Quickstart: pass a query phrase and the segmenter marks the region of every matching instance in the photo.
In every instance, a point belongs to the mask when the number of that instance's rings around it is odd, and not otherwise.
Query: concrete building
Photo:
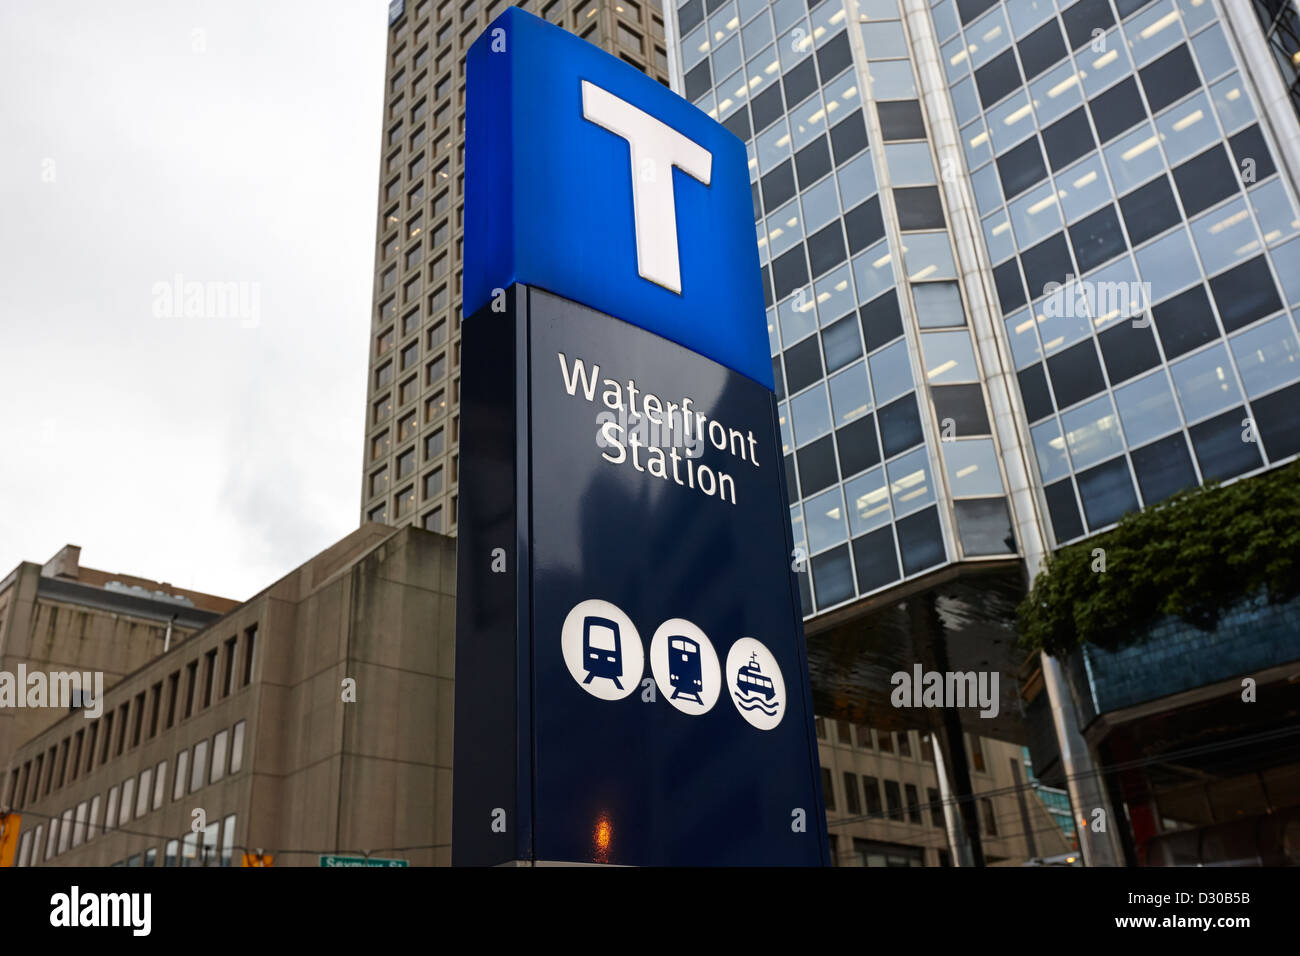
[[[361,510],[362,520],[455,533],[457,504],[465,79],[464,54],[483,28],[509,5],[502,0],[394,0],[390,7],[390,29],[385,78],[385,114],[380,180]],[[664,23],[658,0],[531,0],[516,5],[569,30],[667,84],[668,71]]]
[[[818,713],[857,722],[888,693],[887,676],[919,659],[930,633],[953,631],[981,609],[982,652],[948,639],[931,645],[981,658],[1019,692],[1022,719],[993,736],[1032,745],[1042,782],[1069,790],[1076,821],[1100,809],[1123,825],[1080,837],[1090,863],[1136,862],[1135,844],[1161,831],[1141,773],[1125,787],[1098,769],[1134,757],[1172,760],[1171,728],[1224,749],[1297,713],[1294,687],[1284,683],[1300,657],[1286,624],[1294,611],[1244,608],[1217,636],[1216,652],[1191,669],[1187,632],[1162,624],[1160,647],[1065,669],[1058,659],[1015,660],[1014,608],[1052,550],[1110,530],[1122,516],[1209,481],[1245,480],[1293,460],[1300,448],[1294,409],[1300,405],[1300,219],[1295,206],[1300,134],[1294,103],[1294,16],[1287,4],[1176,0],[676,0],[666,12],[672,87],[746,141],[796,539],[809,555],[803,598]],[[1161,773],[1160,787],[1198,775],[1261,777],[1254,787],[1223,782],[1246,814],[1284,808],[1297,771],[1260,752],[1243,762],[1242,751]],[[1273,705],[1228,721],[1168,718],[1185,704],[1216,699],[1263,656]],[[951,724],[939,736],[957,778],[967,776]],[[1118,725],[1143,716],[1152,720],[1133,740],[1105,740]],[[997,580],[987,597],[961,593],[962,581]],[[1258,440],[1241,440],[1247,422]]]
[[[817,719],[816,725],[823,779],[822,784],[834,866],[952,866],[948,816],[957,810],[950,797],[945,802],[930,734],[913,731],[886,731],[841,720]],[[1027,768],[1021,748],[1003,741],[966,735],[965,743],[976,789],[973,799],[987,865],[1020,865],[1030,860],[1060,856],[1075,848],[1036,791],[1025,787]]]
[[[373,852],[423,865],[450,863],[450,835],[455,554],[452,540],[415,529],[366,524],[258,595],[134,668],[107,691],[101,718],[89,721],[81,712],[51,715],[46,727],[5,757],[0,802],[22,817],[15,865],[239,865],[244,851],[271,853],[275,865],[318,865],[318,854]]]
[[[235,601],[129,575],[107,572],[80,565],[80,548],[70,544],[43,565],[25,561],[0,581],[0,673],[16,675],[21,666],[28,672],[101,672],[105,688],[113,686],[126,674],[157,658],[169,644],[178,644],[238,605]],[[0,707],[0,764],[6,763],[14,750],[60,717],[56,710],[12,707]]]

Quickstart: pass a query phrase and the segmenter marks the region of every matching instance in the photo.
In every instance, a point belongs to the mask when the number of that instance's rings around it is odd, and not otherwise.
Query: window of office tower
[[[930,152],[896,2],[875,0],[861,8],[869,22],[850,25],[842,2],[790,0],[706,5],[692,0],[677,6],[684,93],[746,142],[758,248],[763,280],[795,544],[809,555],[807,573],[799,575],[804,614],[838,605],[932,568],[950,557],[940,522],[933,455],[924,445],[930,390],[910,359],[910,308],[903,276],[925,284],[926,316],[938,328],[964,329],[965,322]],[[935,344],[933,368],[950,362],[936,388],[970,383],[973,361],[953,336]],[[879,187],[878,164],[887,164],[907,193],[895,190],[904,228],[918,230],[900,245],[885,227],[889,206]],[[861,70],[854,66],[852,29],[865,35],[878,116],[865,114]],[[878,124],[886,136],[879,150],[871,149],[872,127]],[[974,436],[984,427],[980,416],[962,424]],[[941,396],[965,409],[966,395]]]
[[[1276,155],[1244,75],[1250,73],[1213,3],[1202,0],[1102,3],[966,5],[941,0],[931,10],[1021,395],[1033,438],[1035,463],[1057,545],[1108,528],[1125,513],[1158,503],[1181,489],[1247,474],[1300,452],[1289,409],[1300,403],[1300,345],[1294,312],[1300,301],[1300,225],[1292,187],[1277,170]]]

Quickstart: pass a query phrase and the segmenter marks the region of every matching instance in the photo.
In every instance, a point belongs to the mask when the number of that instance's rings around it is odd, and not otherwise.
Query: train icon
[[[623,672],[622,645],[619,623],[607,618],[590,615],[583,620],[582,662],[587,675],[581,684],[590,684],[597,676],[610,680],[619,691],[623,689],[620,679]]]
[[[652,638],[649,655],[655,684],[673,709],[690,716],[699,716],[711,710],[717,701],[722,687],[721,667],[715,650],[708,636],[695,623],[675,617],[661,624]]]
[[[704,703],[701,696],[703,684],[699,643],[689,638],[678,635],[669,638],[669,682],[673,690],[669,700],[688,699],[698,704]]]

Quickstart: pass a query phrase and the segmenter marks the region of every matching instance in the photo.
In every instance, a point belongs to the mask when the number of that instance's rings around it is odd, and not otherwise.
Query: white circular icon
[[[765,645],[752,638],[745,637],[737,641],[731,648],[727,656],[725,671],[728,689],[734,705],[745,720],[760,730],[771,730],[779,724],[783,716],[786,703],[786,691],[781,671],[775,658]]]
[[[569,612],[562,627],[561,647],[565,662],[571,674],[581,687],[593,696],[606,700],[617,700],[628,696],[639,684],[644,667],[644,650],[637,631],[628,616],[616,606],[606,601],[592,599],[581,602]]]
[[[692,716],[707,713],[717,701],[721,687],[721,670],[717,654],[708,638],[700,628],[685,619],[671,619],[660,626],[653,636],[650,647],[650,665],[659,692],[677,710]]]

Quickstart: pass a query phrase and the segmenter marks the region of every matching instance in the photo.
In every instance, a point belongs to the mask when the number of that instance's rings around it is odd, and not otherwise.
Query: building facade
[[[238,866],[248,852],[279,866],[318,866],[320,855],[384,856],[420,865],[450,864],[455,547],[451,538],[368,523],[264,591],[126,675],[106,693],[101,717],[89,720],[80,710],[60,716],[5,759],[0,802],[21,819],[14,865]]]
[[[1246,479],[1292,460],[1300,450],[1300,347],[1294,310],[1300,304],[1299,129],[1289,87],[1295,76],[1287,5],[1188,0],[685,0],[667,12],[672,87],[746,141],[795,536],[808,554],[803,597],[812,662],[823,639],[835,650],[862,614],[1007,561],[1034,577],[1051,551],[1111,529],[1121,517],[1206,482]],[[1054,736],[1042,771],[1070,792],[1076,821],[1117,805],[1128,824],[1142,795],[1095,771],[1117,753],[1101,747],[1096,716],[1069,694],[1095,672],[1045,657],[1002,672]],[[1093,862],[1120,862],[1116,842],[1099,838]],[[856,672],[869,676],[874,654],[892,665],[885,647],[866,651]],[[1227,664],[1200,681],[1219,685],[1235,671]],[[858,719],[839,704],[818,712]]]
[[[422,0],[392,4],[385,76],[385,108],[370,344],[361,519],[454,534],[457,520],[460,339],[464,172],[465,54],[473,40],[508,4],[500,0]],[[666,84],[668,75],[664,20],[657,0],[531,0],[517,5],[588,40]]]
[[[822,771],[822,785],[834,866],[953,866],[949,828],[956,807],[940,779],[930,734],[908,730],[892,732],[846,721],[817,718],[816,727]],[[1023,865],[1027,862],[1063,856],[1076,848],[1038,789],[1025,787],[1028,767],[1023,749],[1007,742],[966,734],[965,745],[976,789],[971,795],[987,865]]]
[[[129,575],[108,572],[80,565],[80,548],[70,544],[43,565],[25,561],[0,581],[0,673],[16,677],[21,667],[28,673],[89,673],[102,675],[103,687],[112,687],[125,675],[158,656],[173,643],[179,643],[238,605],[235,601]],[[0,764],[6,763],[14,750],[60,717],[57,709],[18,707],[15,701],[0,707]]]

